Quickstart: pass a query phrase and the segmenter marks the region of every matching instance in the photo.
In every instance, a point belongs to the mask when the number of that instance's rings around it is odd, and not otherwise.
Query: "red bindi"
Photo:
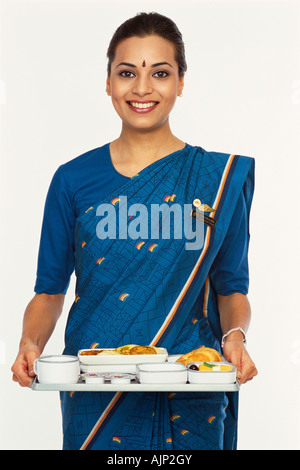
[[[146,67],[146,64],[145,59],[142,64],[142,67]]]

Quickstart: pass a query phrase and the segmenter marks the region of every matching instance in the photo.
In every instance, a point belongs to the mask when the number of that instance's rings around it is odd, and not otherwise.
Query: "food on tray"
[[[92,349],[90,350],[84,350],[80,352],[80,355],[85,356],[90,356],[107,355],[111,355],[120,354],[113,350],[114,349],[108,350],[96,349]]]
[[[90,350],[85,350],[81,352],[81,355],[86,355],[84,356],[90,355],[88,356],[93,355],[97,355],[101,352],[103,351],[98,349],[97,349],[94,349]]]
[[[119,355],[120,353],[115,350],[103,350],[97,355]]]
[[[196,365],[198,364],[191,364],[189,367],[190,370],[203,371],[232,371],[233,369],[231,365],[221,364],[215,364],[204,362],[203,364],[199,364],[199,366]]]
[[[220,354],[217,350],[203,346],[201,346],[201,347],[183,355],[175,362],[182,362],[186,367],[188,363],[195,362],[221,362],[222,358]]]
[[[130,351],[130,355],[139,354],[157,354],[156,350],[154,347],[148,346],[134,346]]]
[[[142,346],[134,344],[129,344],[113,349],[98,349],[82,350],[79,354],[83,356],[110,355],[108,356],[115,355],[135,355],[162,354],[162,349],[157,347],[151,346]]]
[[[134,344],[130,344],[128,345],[122,346],[118,348],[116,348],[116,351],[121,354],[128,355],[130,354],[130,350],[138,345]]]

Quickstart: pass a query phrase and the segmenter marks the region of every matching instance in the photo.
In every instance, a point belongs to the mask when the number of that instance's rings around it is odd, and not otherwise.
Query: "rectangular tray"
[[[123,391],[128,392],[142,392],[146,391],[169,392],[193,392],[197,391],[210,392],[234,392],[240,390],[240,385],[238,381],[230,384],[204,384],[200,383],[194,384],[187,383],[183,384],[142,384],[134,380],[129,384],[113,384],[109,383],[99,384],[87,384],[80,378],[77,384],[40,384],[35,376],[30,387],[35,391],[58,391],[103,392]]]
[[[168,351],[164,348],[160,348],[162,352],[157,354],[129,355],[100,355],[82,356],[81,351],[89,349],[82,349],[78,351],[78,356],[80,364],[89,365],[107,365],[128,364],[135,365],[139,363],[156,362],[161,362],[166,361],[168,357]],[[109,348],[101,348],[104,350],[109,350]]]

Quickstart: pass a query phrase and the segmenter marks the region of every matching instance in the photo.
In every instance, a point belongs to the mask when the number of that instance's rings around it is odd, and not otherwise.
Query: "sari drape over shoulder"
[[[93,201],[90,207],[77,218],[75,244],[76,297],[69,314],[65,337],[65,354],[77,354],[77,350],[98,345],[102,348],[116,347],[126,344],[152,345],[165,347],[170,354],[183,354],[204,344],[220,351],[221,330],[215,291],[210,282],[209,272],[227,233],[238,200],[242,195],[249,216],[254,184],[254,159],[247,157],[211,152],[187,145],[184,151],[179,151],[153,163],[101,201]],[[170,393],[65,393],[61,393],[64,431],[64,449],[196,449],[202,446],[203,432],[198,429],[204,426],[208,434],[215,425],[215,448],[236,449],[236,431],[238,393],[230,394]],[[152,238],[150,224],[147,238],[131,238],[127,233],[132,216],[127,217],[127,227],[119,217],[122,198],[127,201],[127,207],[145,206],[150,212],[154,204],[171,206],[176,202],[182,209],[196,199],[213,209],[203,227],[203,242],[198,249],[186,249],[187,238],[166,237]],[[113,206],[112,220],[116,222],[119,237],[102,239],[98,237],[99,209],[105,204]],[[199,408],[207,410],[204,415],[198,414]]]

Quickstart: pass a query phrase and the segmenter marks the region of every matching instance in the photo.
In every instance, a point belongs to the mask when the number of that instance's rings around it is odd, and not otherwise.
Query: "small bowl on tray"
[[[192,362],[187,365],[187,369],[188,379],[189,383],[198,383],[219,384],[217,383],[225,384],[236,383],[236,368],[233,364],[226,362]]]
[[[178,363],[160,362],[162,363],[150,363],[138,364],[136,373],[138,380],[142,383],[152,384],[181,383],[187,383],[187,369],[184,364]]]

